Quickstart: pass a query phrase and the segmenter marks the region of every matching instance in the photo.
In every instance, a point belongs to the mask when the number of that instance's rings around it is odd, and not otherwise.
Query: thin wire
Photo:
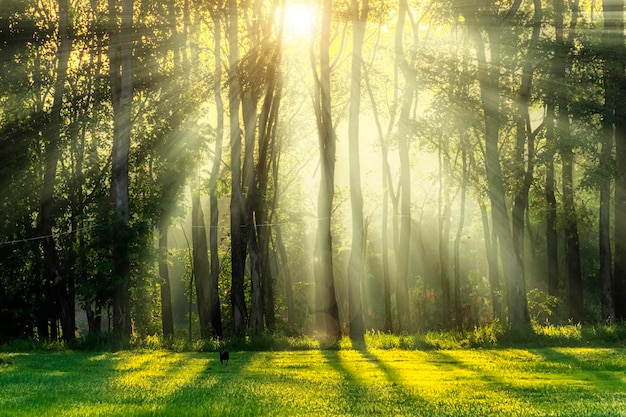
[[[10,245],[19,243],[23,243],[51,238],[59,236],[63,236],[81,231],[90,229],[95,228],[100,226],[100,224],[95,224],[97,225],[86,226],[75,230],[55,233],[46,235],[35,236],[35,237],[19,239],[10,241],[0,242],[0,246],[5,245]]]

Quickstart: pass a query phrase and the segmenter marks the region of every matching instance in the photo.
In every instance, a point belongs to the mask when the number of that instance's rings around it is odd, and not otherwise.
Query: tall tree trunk
[[[320,187],[318,197],[318,220],[314,259],[314,272],[316,279],[316,325],[318,333],[334,340],[339,340],[342,334],[342,330],[339,319],[339,311],[335,291],[333,268],[331,223],[334,194],[334,183],[336,144],[336,138],[332,120],[330,88],[330,43],[332,0],[323,0],[322,4],[321,19],[319,70],[319,77],[312,59],[314,74],[316,79],[315,108],[318,129],[321,169]]]
[[[219,277],[220,269],[218,237],[219,206],[217,196],[217,183],[220,175],[224,130],[224,107],[221,94],[222,60],[221,56],[222,40],[222,9],[210,10],[214,26],[214,55],[215,63],[213,88],[215,99],[217,122],[213,164],[209,181],[210,226],[209,235],[210,261],[209,297],[210,319],[213,332],[213,336],[221,340],[223,336],[223,332],[219,294]]]
[[[242,111],[244,123],[244,131],[245,145],[243,175],[244,193],[244,212],[245,220],[242,226],[246,230],[243,246],[247,245],[248,252],[250,256],[249,263],[251,287],[250,292],[250,326],[253,333],[258,334],[262,333],[264,329],[262,297],[260,259],[255,213],[255,201],[257,197],[256,182],[256,171],[254,165],[256,131],[258,114],[257,109],[257,101],[255,93],[252,89],[256,87],[256,80],[250,79],[243,93],[242,102]],[[247,66],[246,70],[252,72],[256,64],[256,55],[259,47],[258,43],[252,47],[246,60]]]
[[[571,143],[570,123],[569,119],[568,98],[566,94],[568,55],[573,45],[573,33],[578,16],[578,0],[571,2],[572,14],[569,33],[566,39],[563,34],[565,5],[563,0],[554,0],[556,45],[558,45],[553,64],[554,85],[557,86],[554,99],[557,111],[555,128],[559,139],[559,148],[562,164],[562,176],[565,246],[569,290],[568,295],[569,316],[576,322],[582,321],[584,317],[582,279],[578,231],[576,213],[574,201],[574,183],[573,179],[574,163],[573,149]]]
[[[556,100],[552,96],[547,100],[545,121],[546,129],[546,165],[545,194],[547,206],[546,213],[546,233],[547,255],[548,294],[552,296],[559,297],[559,278],[557,212],[554,159],[558,145],[557,133],[555,124],[556,114]],[[555,56],[551,65],[550,74],[551,78],[556,80],[560,72]],[[556,26],[557,39],[562,39],[563,35],[562,19]]]
[[[236,335],[243,335],[247,329],[248,316],[245,298],[244,284],[246,253],[246,243],[243,235],[245,227],[244,214],[244,204],[241,186],[241,159],[242,145],[239,112],[241,99],[241,88],[239,63],[238,13],[237,0],[228,0],[228,9],[229,21],[228,32],[229,54],[229,110],[231,161],[231,192],[230,215],[232,280],[231,285],[231,301],[234,331]]]
[[[404,77],[405,83],[404,90],[398,123],[398,148],[400,167],[400,216],[399,239],[397,249],[397,270],[396,299],[398,315],[399,332],[407,332],[411,330],[409,303],[408,275],[411,228],[411,189],[409,155],[409,141],[411,136],[410,127],[410,113],[414,102],[416,91],[416,74],[409,64],[404,55],[402,42],[404,26],[407,16],[410,12],[407,0],[399,0],[398,20],[395,35],[395,53]]]
[[[63,340],[70,341],[75,338],[74,298],[73,293],[74,277],[70,274],[65,274],[62,270],[61,262],[53,233],[55,204],[54,199],[54,190],[57,179],[57,167],[60,156],[59,146],[61,133],[62,119],[61,113],[67,75],[68,64],[72,43],[69,33],[69,5],[67,0],[58,0],[58,44],[56,78],[51,114],[51,122],[46,132],[44,180],[40,196],[40,210],[38,220],[38,227],[40,234],[45,237],[41,241],[47,268],[45,274],[46,280],[52,283],[52,296],[58,306]]]
[[[197,303],[200,329],[200,335],[202,339],[208,339],[213,337],[211,315],[212,311],[210,281],[208,252],[206,230],[203,211],[200,198],[196,191],[192,189],[192,219],[193,275],[195,279]]]
[[[118,26],[117,0],[109,0],[110,41],[109,48],[109,61],[114,133],[113,131],[112,164],[111,197],[119,225],[114,225],[112,236],[113,274],[114,278],[113,301],[113,333],[116,340],[121,342],[129,338],[131,334],[130,295],[130,254],[128,230],[130,217],[129,196],[129,159],[131,128],[131,110],[133,93],[132,52],[133,0],[122,0],[121,27]]]
[[[601,301],[602,319],[607,320],[615,318],[615,308],[613,300],[613,285],[611,241],[610,233],[611,189],[612,174],[609,169],[612,165],[612,156],[613,146],[615,101],[619,76],[618,68],[616,60],[613,56],[613,40],[616,36],[612,14],[613,1],[603,0],[604,21],[603,46],[605,51],[603,80],[604,84],[604,103],[603,130],[600,141],[601,150],[599,163],[603,176],[600,186],[599,231],[599,256],[600,264],[599,277],[601,293]]]
[[[393,332],[393,321],[391,309],[391,275],[389,270],[389,198],[396,199],[393,195],[393,187],[388,159],[388,148],[382,128],[374,95],[369,80],[368,72],[364,71],[363,75],[372,107],[381,149],[381,168],[383,189],[381,237],[383,296],[384,311],[383,328],[384,332]],[[390,122],[389,131],[394,122]],[[395,120],[395,116],[389,118]]]
[[[353,48],[352,52],[348,138],[349,142],[350,186],[352,221],[352,245],[348,267],[349,321],[350,328],[349,333],[352,341],[364,341],[364,327],[362,305],[362,295],[361,290],[364,277],[364,249],[365,245],[364,236],[363,201],[361,186],[361,174],[359,148],[359,123],[361,96],[361,81],[362,77],[361,68],[363,59],[362,52],[368,13],[368,1],[350,0],[353,35]]]
[[[468,179],[467,160],[465,138],[461,137],[462,167],[461,200],[459,219],[457,231],[454,244],[454,304],[456,327],[461,331],[463,327],[463,317],[461,303],[461,274],[460,251],[460,244],[465,222],[466,200],[466,195]]]
[[[525,326],[530,323],[522,265],[520,256],[515,250],[506,204],[504,186],[500,162],[498,143],[500,128],[500,94],[499,87],[501,66],[500,47],[501,29],[489,23],[485,24],[489,42],[490,61],[487,61],[485,45],[482,36],[479,18],[475,14],[474,10],[464,14],[475,42],[478,61],[478,72],[481,100],[485,123],[485,161],[488,189],[493,215],[493,226],[497,234],[505,277],[509,323],[513,326]]]
[[[450,215],[451,207],[447,178],[449,174],[449,167],[448,156],[442,154],[447,153],[447,142],[444,144],[440,137],[438,149],[439,181],[440,185],[438,195],[438,230],[439,268],[441,288],[441,303],[443,324],[445,328],[451,328],[451,293],[449,267]]]
[[[494,229],[489,227],[489,218],[486,205],[482,200],[479,204],[483,227],[485,247],[488,265],[488,273],[493,315],[495,319],[502,320],[502,299],[498,261],[497,236]]]
[[[161,310],[162,330],[164,338],[173,337],[174,333],[173,315],[172,310],[171,293],[171,289],[169,273],[168,256],[168,239],[169,219],[161,219],[159,226],[159,275],[161,279]],[[162,215],[169,217],[166,213]]]
[[[614,254],[614,301],[616,318],[622,320],[626,319],[626,192],[626,101],[623,96],[626,89],[625,65],[626,57],[626,49],[624,45],[624,0],[612,0],[610,9],[614,24],[615,41],[611,49],[614,53],[616,70],[616,89],[622,94],[615,98],[615,155],[616,169],[614,207]]]
[[[276,146],[278,116],[282,97],[282,85],[280,71],[280,65],[282,54],[282,33],[280,33],[274,49],[268,49],[267,54],[272,56],[270,67],[266,79],[266,91],[259,120],[258,158],[257,169],[258,197],[255,201],[255,207],[259,249],[261,258],[260,262],[263,293],[263,314],[266,326],[270,330],[274,330],[276,317],[274,291],[274,282],[270,265],[270,244],[272,232],[272,216],[276,209],[278,193],[275,181],[272,191],[268,186],[271,169],[274,174],[273,179],[277,179],[277,160],[279,151]]]
[[[555,174],[554,159],[556,152],[557,140],[554,123],[555,117],[555,105],[553,100],[547,103],[546,110],[545,124],[546,130],[546,142],[545,185],[544,189],[546,202],[546,230],[547,270],[547,276],[548,294],[555,297],[559,297],[559,281],[558,242],[557,217],[557,205],[555,187]],[[552,72],[556,68],[553,65]]]
[[[295,307],[291,277],[291,272],[285,247],[282,237],[281,227],[279,226],[275,228],[276,234],[276,245],[281,259],[280,266],[280,273],[283,278],[285,291],[285,302],[287,309],[287,322],[290,328],[295,328],[296,324]]]
[[[516,136],[515,159],[518,165],[517,174],[518,181],[514,198],[512,214],[512,232],[516,252],[520,255],[522,268],[525,269],[525,253],[524,223],[526,211],[528,204],[528,194],[534,178],[534,163],[535,155],[534,144],[535,134],[532,130],[529,108],[529,104],[532,88],[533,76],[536,59],[536,49],[539,38],[543,13],[541,0],[533,0],[534,5],[533,28],[528,51],[523,64],[522,77],[518,94],[516,120]],[[526,157],[523,155],[526,148]]]

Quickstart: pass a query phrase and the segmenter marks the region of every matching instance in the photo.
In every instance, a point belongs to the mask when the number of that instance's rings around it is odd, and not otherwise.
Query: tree
[[[123,341],[131,336],[130,299],[130,252],[128,231],[130,216],[129,191],[129,155],[132,124],[131,111],[133,92],[132,53],[133,0],[121,0],[121,21],[118,25],[118,3],[114,0],[109,0],[109,68],[113,114],[113,136],[112,159],[111,198],[116,216],[111,235],[111,245],[114,263],[113,273],[114,277],[113,312],[113,333],[117,341]]]
[[[244,283],[246,250],[246,244],[243,234],[245,229],[244,212],[244,202],[241,187],[241,153],[242,149],[241,132],[239,119],[241,86],[240,73],[238,28],[239,24],[237,0],[228,0],[228,14],[229,18],[228,33],[229,55],[229,86],[228,91],[229,109],[231,164],[231,192],[230,215],[231,245],[232,278],[231,293],[231,302],[233,313],[233,324],[235,334],[242,335],[247,327],[248,317],[245,299]]]
[[[38,219],[38,228],[42,236],[42,247],[47,264],[46,276],[53,286],[53,296],[59,308],[63,340],[68,341],[75,339],[74,288],[73,277],[62,270],[61,262],[53,233],[55,203],[54,198],[54,189],[57,182],[57,169],[61,151],[60,147],[62,126],[62,118],[61,113],[67,75],[69,56],[73,45],[69,33],[69,6],[67,0],[58,0],[58,45],[56,77],[49,129],[46,133],[44,182],[41,193],[41,206]]]
[[[529,198],[529,191],[534,179],[535,155],[535,138],[542,126],[533,131],[531,124],[530,109],[530,102],[533,84],[534,68],[537,57],[537,50],[543,13],[541,0],[533,0],[534,14],[532,20],[532,32],[527,52],[522,64],[522,74],[517,97],[515,121],[516,126],[515,165],[515,175],[518,179],[515,185],[512,213],[512,233],[516,252],[520,254],[522,268],[526,267],[524,254],[525,248],[525,216]],[[526,157],[524,154],[526,149]]]
[[[573,41],[574,31],[578,17],[578,1],[571,2],[572,14],[568,37],[564,36],[564,11],[565,5],[563,0],[555,0],[554,4],[555,14],[555,42],[556,48],[553,60],[553,68],[552,73],[555,90],[553,97],[553,102],[556,113],[555,125],[562,165],[562,176],[564,223],[566,261],[569,287],[568,296],[569,313],[576,323],[583,320],[583,301],[580,253],[578,230],[574,200],[574,182],[573,178],[574,162],[573,147],[570,126],[568,103],[565,86],[567,85],[568,55],[573,47]]]
[[[364,256],[365,250],[363,210],[363,200],[361,188],[361,174],[359,150],[359,122],[361,95],[361,82],[362,76],[361,69],[363,60],[362,52],[369,7],[369,0],[350,0],[353,40],[351,71],[350,102],[349,117],[350,188],[352,215],[352,245],[348,269],[350,338],[354,341],[363,341],[364,331],[361,288],[364,275]]]
[[[397,140],[400,165],[399,191],[400,197],[400,225],[398,246],[396,248],[396,257],[398,265],[396,287],[396,297],[399,331],[406,332],[411,329],[411,324],[409,310],[408,268],[409,262],[411,227],[411,188],[409,158],[410,128],[410,114],[415,100],[416,88],[416,74],[405,57],[402,43],[404,27],[407,17],[411,13],[406,0],[399,0],[398,18],[395,35],[395,52],[399,66],[405,81],[398,122]],[[412,23],[414,23],[412,16],[409,16]],[[413,33],[415,38],[415,30],[413,26]],[[413,59],[416,51],[412,52]]]
[[[334,340],[340,340],[342,332],[339,320],[339,312],[336,298],[333,269],[331,223],[334,193],[334,183],[336,144],[336,137],[332,121],[330,79],[330,43],[332,0],[323,0],[321,14],[321,25],[319,51],[319,75],[315,68],[313,56],[312,61],[315,80],[314,107],[318,130],[321,171],[320,185],[318,197],[318,208],[317,231],[314,255],[314,265],[316,289],[315,301],[316,305],[316,325],[318,333]]]
[[[508,24],[507,20],[515,14],[520,2],[516,1],[506,14],[503,22],[497,22],[498,16],[490,15],[488,10],[474,7],[463,7],[461,11],[467,23],[475,45],[478,63],[478,75],[482,110],[484,117],[485,165],[488,189],[493,217],[493,226],[497,234],[506,283],[508,314],[509,323],[514,326],[524,326],[530,324],[521,258],[515,250],[506,204],[505,192],[498,146],[501,123],[500,100],[501,42],[502,32]],[[484,31],[488,42],[490,60],[487,59],[487,50],[483,35]],[[492,20],[496,19],[497,24]]]
[[[620,67],[616,52],[623,48],[623,26],[620,31],[619,19],[614,18],[623,14],[623,1],[604,0],[602,4],[604,19],[603,43],[604,59],[604,103],[603,130],[601,138],[601,147],[600,164],[604,172],[603,179],[600,186],[599,241],[601,301],[603,319],[615,318],[615,309],[613,293],[613,279],[610,228],[611,180],[612,174],[609,169],[612,165],[612,155],[614,140],[615,117],[616,99],[619,91]]]
[[[626,104],[624,98],[624,94],[626,82],[624,58],[626,54],[626,48],[624,44],[624,1],[617,0],[611,3],[610,11],[614,24],[615,38],[613,52],[617,71],[615,83],[619,88],[619,95],[615,97],[614,121],[615,127],[615,164],[616,168],[614,206],[614,227],[615,231],[614,238],[614,275],[615,309],[616,319],[626,319],[626,217],[622,214],[626,213]]]
[[[210,10],[214,28],[214,40],[215,44],[214,51],[215,66],[214,71],[214,85],[213,90],[215,99],[217,119],[213,165],[211,171],[209,182],[210,226],[209,234],[210,264],[209,300],[211,321],[214,334],[218,339],[223,339],[223,333],[219,293],[219,283],[220,263],[218,249],[218,231],[219,209],[217,194],[218,183],[222,161],[222,154],[224,130],[224,107],[221,94],[222,86],[222,60],[221,56],[222,36],[222,15],[224,8],[223,2],[219,2],[214,9]]]

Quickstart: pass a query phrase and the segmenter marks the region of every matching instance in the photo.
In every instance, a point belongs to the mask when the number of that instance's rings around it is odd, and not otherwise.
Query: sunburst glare
[[[300,3],[286,5],[284,12],[284,25],[285,35],[287,39],[298,39],[307,38],[312,35],[316,23],[317,15],[316,8],[312,5]],[[277,15],[280,16],[281,12]]]

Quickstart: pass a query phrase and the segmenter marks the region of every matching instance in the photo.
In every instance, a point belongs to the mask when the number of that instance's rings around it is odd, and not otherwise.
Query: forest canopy
[[[501,1],[379,0],[163,0],[2,0],[0,19],[0,339],[68,340],[108,332],[117,341],[152,335],[171,337],[178,331],[204,339],[276,332],[362,340],[367,330],[397,333],[436,329],[461,329],[497,321],[513,327],[540,323],[613,321],[626,319],[626,59],[623,0],[505,0]]]

